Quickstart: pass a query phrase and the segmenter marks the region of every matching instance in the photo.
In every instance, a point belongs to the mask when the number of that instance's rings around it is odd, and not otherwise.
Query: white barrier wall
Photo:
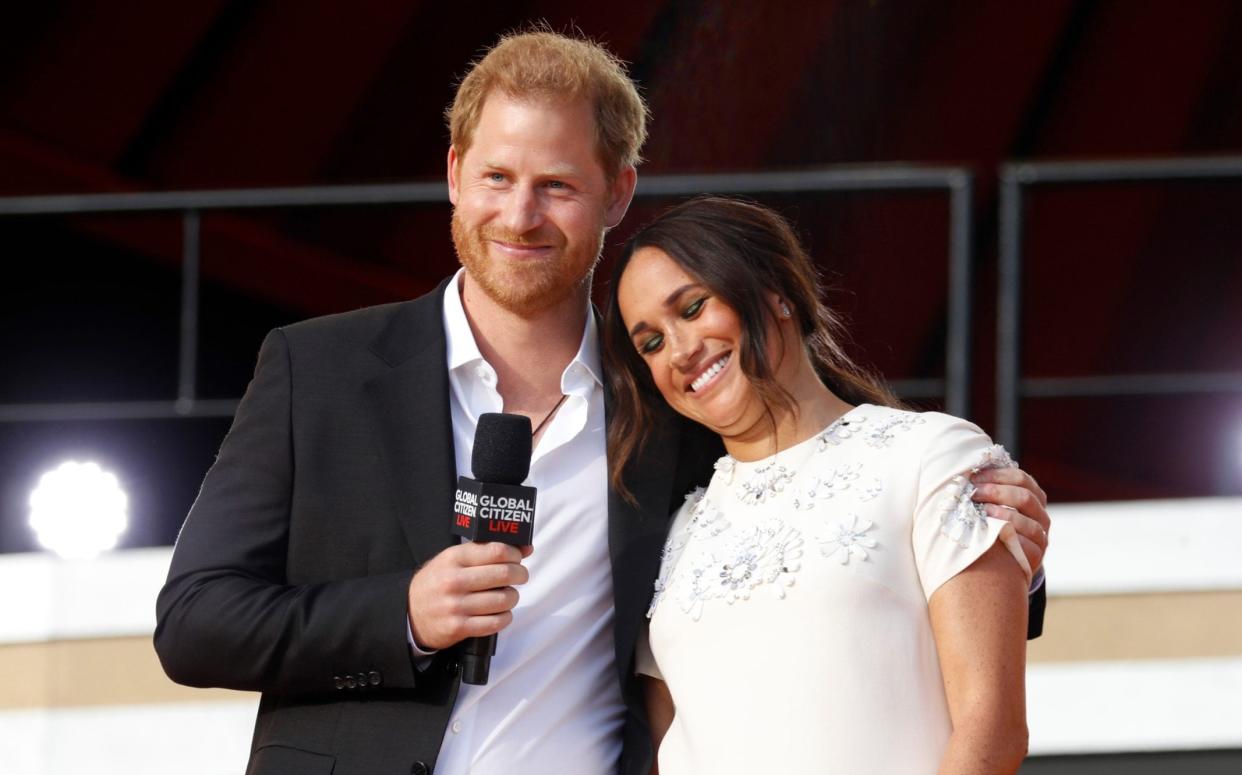
[[[1055,506],[1051,550],[1046,560],[1050,597],[1044,637],[1030,644],[1028,700],[1032,755],[1242,747],[1242,561],[1242,497]],[[151,646],[155,596],[163,580],[170,555],[168,548],[118,552],[92,561],[61,561],[44,554],[0,556],[0,700],[0,773],[7,775],[57,775],[89,771],[96,775],[240,773],[244,769],[257,699],[253,694],[177,687],[163,676]]]

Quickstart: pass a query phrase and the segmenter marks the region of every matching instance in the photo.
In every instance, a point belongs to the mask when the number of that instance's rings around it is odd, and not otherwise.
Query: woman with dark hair
[[[882,384],[853,363],[838,344],[839,323],[824,306],[812,262],[783,218],[765,207],[737,200],[704,197],[675,207],[633,236],[615,267],[603,338],[614,403],[609,431],[610,475],[617,489],[624,464],[641,450],[662,403],[720,435],[727,451],[707,488],[690,494],[672,522],[649,614],[649,636],[640,644],[637,669],[645,676],[659,771],[665,774],[738,772],[819,773],[1015,773],[1026,751],[1024,667],[1030,565],[1010,523],[990,516],[972,498],[971,471],[1013,464],[975,425],[944,414],[904,411]]]

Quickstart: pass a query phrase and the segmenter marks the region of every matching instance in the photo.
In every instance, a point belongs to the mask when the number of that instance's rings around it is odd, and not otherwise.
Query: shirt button
[[[462,725],[460,721],[453,721],[451,728],[453,733],[456,734],[461,731]]]

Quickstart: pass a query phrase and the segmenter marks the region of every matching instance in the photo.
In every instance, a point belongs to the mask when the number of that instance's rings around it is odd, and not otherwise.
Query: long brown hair
[[[769,419],[775,423],[773,411],[797,412],[793,398],[776,380],[772,365],[766,360],[768,328],[774,317],[766,294],[776,293],[790,308],[818,377],[827,387],[846,402],[897,405],[897,399],[878,377],[856,364],[838,344],[845,331],[839,318],[821,302],[822,286],[812,261],[787,221],[776,211],[749,201],[719,197],[699,197],[673,207],[643,227],[627,242],[612,271],[609,299],[605,310],[603,342],[607,377],[614,401],[608,431],[610,485],[628,499],[633,499],[621,480],[626,462],[641,452],[663,401],[624,324],[617,302],[618,283],[635,251],[648,247],[659,249],[738,314],[742,325],[739,365],[769,411]]]

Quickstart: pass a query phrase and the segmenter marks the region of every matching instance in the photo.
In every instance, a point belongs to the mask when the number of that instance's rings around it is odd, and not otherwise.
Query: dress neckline
[[[740,461],[727,453],[716,462],[716,470],[732,470],[738,472],[751,472],[769,467],[775,463],[782,462],[797,458],[808,448],[814,447],[818,439],[839,427],[847,425],[857,417],[861,411],[872,406],[871,404],[863,403],[855,406],[806,439],[763,458],[751,461]]]

